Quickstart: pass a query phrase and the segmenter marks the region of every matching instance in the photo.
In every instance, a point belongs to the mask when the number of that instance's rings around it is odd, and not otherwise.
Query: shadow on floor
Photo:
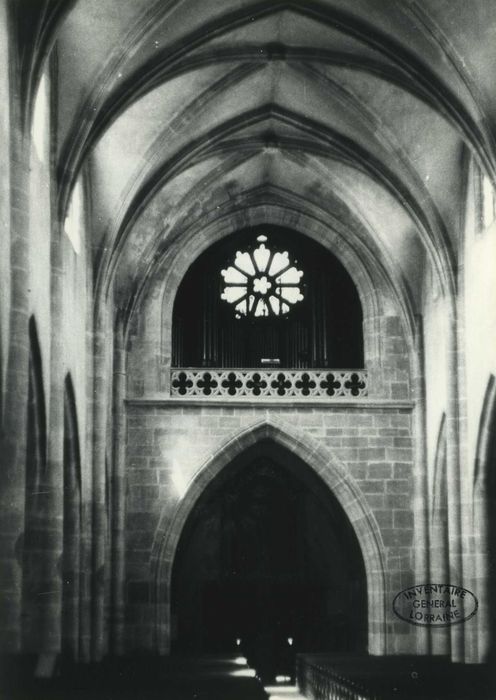
[[[0,693],[1,700],[267,700],[269,696],[244,659],[231,657],[208,657],[192,659],[178,657],[171,659],[137,659],[122,661],[104,662],[100,664],[66,668],[61,676],[48,680],[34,680],[31,673],[15,673],[13,668],[1,668],[3,681]]]

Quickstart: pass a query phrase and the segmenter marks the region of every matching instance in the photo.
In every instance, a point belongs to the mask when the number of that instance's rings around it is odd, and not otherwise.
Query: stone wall
[[[167,549],[180,535],[177,516],[199,491],[197,478],[211,469],[211,462],[244,432],[264,423],[283,425],[285,435],[296,435],[307,451],[300,457],[326,477],[331,491],[340,480],[352,491],[363,512],[355,518],[369,521],[370,531],[363,531],[362,550],[368,576],[369,606],[369,646],[371,653],[399,653],[415,650],[415,630],[393,617],[390,605],[395,594],[415,582],[414,531],[414,473],[418,467],[412,444],[418,424],[413,414],[414,373],[408,328],[388,289],[378,280],[374,289],[370,288],[359,264],[350,256],[347,263],[359,290],[364,313],[365,367],[370,375],[368,397],[346,401],[273,400],[268,401],[189,399],[171,398],[169,391],[171,317],[179,266],[172,263],[166,277],[147,292],[136,307],[128,327],[126,362],[127,410],[125,470],[125,648],[130,649],[169,651],[170,615],[167,575],[159,576],[164,559],[175,554]],[[332,483],[330,464],[339,463],[340,479]],[[369,544],[374,537],[382,554],[372,554]],[[316,451],[323,450],[317,466]],[[173,530],[168,532],[168,524],[174,522]]]
[[[186,402],[150,402],[136,400],[128,402],[127,417],[126,597],[127,645],[129,649],[153,649],[156,612],[153,600],[155,584],[151,551],[157,548],[165,522],[171,521],[191,487],[191,481],[211,458],[222,451],[238,435],[266,420],[284,426],[285,433],[301,437],[310,448],[309,466],[313,467],[311,451],[322,448],[342,465],[345,473],[371,511],[385,553],[386,605],[390,610],[390,601],[396,592],[414,583],[412,494],[413,488],[412,409],[393,405],[378,407],[330,407],[281,406],[258,408],[254,405],[231,407],[227,404],[217,405],[188,406]],[[388,609],[386,624],[389,635],[388,652],[412,651],[411,629],[394,618]],[[377,611],[369,610],[369,619],[373,619]],[[369,552],[363,551],[365,561]]]
[[[0,123],[5,145],[4,171],[0,181],[1,245],[3,293],[0,305],[0,356],[3,400],[0,496],[2,503],[0,561],[0,605],[1,649],[9,651],[58,653],[61,645],[62,579],[60,568],[63,540],[64,385],[69,376],[74,389],[83,478],[86,515],[91,498],[86,448],[87,379],[91,374],[87,358],[88,342],[92,338],[91,309],[91,268],[84,249],[77,256],[54,212],[53,127],[50,111],[51,100],[50,67],[46,66],[44,76],[33,95],[33,113],[31,123],[25,116],[15,70],[11,70],[9,87],[4,71],[0,77],[0,87],[5,98]],[[38,485],[39,534],[40,562],[31,572],[37,590],[44,591],[38,602],[40,624],[34,623],[23,596],[23,551],[26,547],[26,499],[33,495],[26,493],[26,421],[28,402],[30,326],[33,330],[40,348],[37,370],[43,390],[39,408],[44,418],[38,439],[43,448],[42,462],[44,466]],[[15,49],[6,41],[2,44],[10,53],[4,64],[16,66]],[[10,24],[2,1],[2,38]],[[36,635],[25,631],[37,626]],[[89,581],[90,572],[87,566],[85,579]]]

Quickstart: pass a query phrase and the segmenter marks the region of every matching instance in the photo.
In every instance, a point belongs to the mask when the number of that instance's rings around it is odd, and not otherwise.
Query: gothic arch
[[[448,501],[447,458],[447,436],[446,413],[443,412],[440,419],[435,454],[430,503],[429,556],[429,571],[431,580],[444,581],[450,580],[449,565]],[[437,654],[450,654],[450,638],[447,628],[443,629],[433,630],[431,643],[433,652]]]
[[[385,304],[382,294],[378,293],[378,288],[400,300],[398,309],[409,350],[413,348],[412,336],[413,332],[412,319],[402,291],[398,292],[394,283],[371,251],[350,243],[344,230],[335,224],[328,226],[317,218],[286,206],[262,206],[243,211],[241,216],[221,222],[216,221],[198,231],[174,253],[172,258],[167,258],[168,272],[165,268],[165,260],[161,261],[163,275],[157,295],[161,295],[161,317],[159,326],[162,330],[159,353],[165,366],[169,364],[171,349],[171,336],[173,305],[179,286],[191,263],[210,246],[240,228],[263,224],[287,226],[320,243],[338,259],[351,277],[357,289],[363,310],[365,362],[368,368],[379,363],[380,345],[378,318]]]
[[[192,261],[196,259],[213,244],[234,232],[238,228],[245,228],[251,226],[257,226],[264,223],[270,225],[286,225],[285,214],[288,219],[288,226],[320,243],[338,259],[350,275],[357,289],[362,307],[364,320],[375,318],[378,313],[379,302],[369,273],[356,251],[346,240],[344,236],[340,235],[332,228],[323,226],[318,222],[307,216],[276,207],[263,207],[262,211],[244,211],[243,225],[239,226],[240,220],[219,226],[217,222],[203,230],[199,235],[195,235],[183,246],[181,251],[171,263],[169,268],[174,271],[166,277],[166,282],[162,290],[162,312],[164,329],[172,328],[172,310],[178,289]],[[162,341],[162,351],[167,357],[170,353],[170,338],[167,334]]]
[[[492,443],[496,438],[494,434],[496,429],[496,376],[491,373],[486,389],[484,397],[479,426],[475,461],[474,478],[474,494],[476,498],[480,493],[481,489],[483,489],[489,476],[488,471]]]
[[[46,474],[47,458],[47,433],[46,410],[43,376],[42,358],[35,317],[31,316],[29,320],[29,357],[26,441],[25,504],[23,550],[22,614],[23,646],[26,651],[31,651],[37,648],[39,640],[41,612],[39,590],[44,584],[43,578],[45,553],[44,548],[45,525],[44,520],[45,510],[43,498],[43,485]]]
[[[494,513],[496,502],[496,377],[491,373],[485,392],[481,414],[476,451],[473,490],[472,524],[476,555],[476,588],[481,609],[486,610],[486,614],[478,619],[478,633],[477,637],[479,658],[493,660],[496,656],[496,641],[494,631],[494,624],[496,620],[496,608],[493,601],[495,592],[493,566],[496,544],[496,523]]]
[[[445,509],[447,500],[446,465],[446,413],[443,412],[440,422],[435,452],[433,482],[432,492],[431,515],[432,521],[436,516],[436,512],[440,509]]]
[[[64,384],[64,435],[63,462],[64,466],[63,529],[63,550],[62,565],[63,581],[62,604],[62,651],[72,658],[77,659],[79,654],[80,624],[81,530],[82,525],[81,474],[80,454],[75,395],[71,375],[67,374]]]
[[[293,426],[270,420],[258,423],[243,431],[224,444],[198,471],[191,481],[185,495],[177,505],[172,517],[163,514],[156,532],[151,557],[153,588],[152,600],[155,606],[156,637],[155,642],[158,653],[165,654],[169,652],[170,601],[169,596],[173,564],[176,550],[184,525],[203,491],[213,479],[239,455],[251,446],[262,440],[270,440],[294,454],[320,477],[330,490],[346,514],[356,535],[364,562],[366,575],[368,618],[368,653],[380,655],[386,653],[386,596],[384,547],[378,524],[360,489],[344,467],[330,451],[295,430]]]
[[[192,262],[213,244],[238,230],[265,224],[290,228],[320,243],[338,258],[352,278],[359,293],[365,318],[373,318],[382,310],[377,291],[378,287],[397,301],[408,342],[413,346],[412,338],[415,326],[414,309],[405,283],[377,241],[377,236],[366,222],[354,215],[353,230],[341,221],[339,217],[328,210],[310,204],[294,193],[273,186],[267,191],[263,205],[252,201],[259,193],[252,191],[245,194],[243,206],[228,212],[213,212],[190,225],[172,242],[167,250],[157,254],[153,264],[136,288],[136,294],[129,304],[129,315],[135,314],[145,296],[151,294],[161,294],[164,320],[168,324],[172,315],[172,305],[178,287]]]
[[[174,301],[172,321],[172,367],[206,366],[213,367],[258,367],[261,356],[279,357],[282,367],[364,367],[363,350],[363,312],[356,286],[346,269],[327,248],[294,230],[264,224],[255,228],[242,229],[212,245],[192,263],[181,282]],[[285,249],[290,267],[281,277],[281,287],[275,287],[276,277],[271,275],[271,267]],[[259,291],[258,282],[248,282],[253,277],[252,258],[257,269],[265,275],[266,285]],[[240,279],[246,282],[244,301],[240,301]],[[267,266],[258,256],[268,254]],[[252,285],[254,297],[249,296]],[[289,278],[293,286],[287,288]],[[237,267],[244,270],[242,277]],[[231,274],[236,286],[232,287]]]

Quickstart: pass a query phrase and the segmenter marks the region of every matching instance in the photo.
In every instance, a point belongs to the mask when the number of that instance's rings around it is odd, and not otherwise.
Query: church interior
[[[496,2],[484,0],[0,0],[0,683],[5,700],[260,699],[354,700],[494,698],[496,602]]]

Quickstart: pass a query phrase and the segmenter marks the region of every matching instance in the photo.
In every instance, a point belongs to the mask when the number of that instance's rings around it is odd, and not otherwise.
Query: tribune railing
[[[366,370],[350,369],[343,370],[325,369],[230,369],[208,368],[172,368],[171,372],[170,383],[172,397],[243,397],[255,399],[260,398],[316,398],[325,399],[366,397],[368,393],[368,375]]]

